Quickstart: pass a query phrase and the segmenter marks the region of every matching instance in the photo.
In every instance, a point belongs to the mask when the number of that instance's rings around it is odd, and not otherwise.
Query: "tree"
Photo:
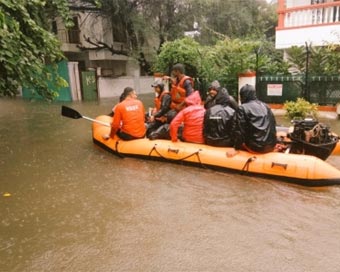
[[[287,60],[290,66],[290,70],[295,73],[306,73],[307,49],[309,54],[308,61],[308,73],[311,75],[335,75],[339,73],[340,67],[340,55],[338,51],[336,46],[332,45],[325,46],[321,47],[314,47],[310,45],[307,48],[304,46],[299,47],[295,46],[287,50],[287,54],[288,56]]]
[[[227,1],[223,0],[198,0],[193,11],[196,16],[200,14],[200,18],[196,18],[201,26],[201,35],[199,39],[201,43],[212,45],[222,38],[243,38],[249,36],[253,37],[255,39],[264,37],[267,39],[273,39],[275,32],[275,27],[277,19],[276,11],[274,6],[270,5],[263,1],[259,0],[231,0]]]
[[[255,41],[247,39],[227,39],[219,41],[214,46],[201,46],[198,42],[191,38],[185,38],[173,41],[164,43],[153,68],[155,72],[169,73],[172,65],[178,62],[183,63],[186,67],[187,74],[195,78],[198,78],[201,83],[201,94],[204,94],[204,90],[211,81],[215,80],[219,80],[222,85],[227,87],[231,94],[236,95],[238,87],[238,75],[248,70],[259,71],[262,73],[287,73],[287,67],[282,58],[280,58],[275,54],[267,53],[273,51],[273,43],[262,41]]]
[[[96,0],[101,3],[101,8],[97,10],[98,16],[103,16],[110,19],[113,30],[113,40],[117,42],[122,42],[127,44],[129,48],[128,54],[139,60],[142,69],[147,69],[151,66],[149,62],[154,60],[156,55],[160,52],[163,44],[169,41],[173,41],[184,37],[184,32],[192,30],[194,22],[198,23],[201,34],[196,40],[202,44],[213,45],[216,41],[230,37],[252,36],[257,38],[265,36],[266,40],[274,34],[276,19],[276,12],[273,6],[268,5],[265,1],[255,0],[226,1],[222,0],[145,0]],[[84,0],[80,2],[86,8],[84,3],[93,2],[93,0]],[[148,69],[148,73],[153,72]],[[103,44],[97,49],[102,48]]]
[[[201,53],[200,55],[201,46],[195,41],[191,38],[182,38],[184,39],[179,39],[172,42],[165,42],[162,47],[161,51],[153,68],[155,72],[161,72],[159,73],[169,74],[173,65],[177,63],[181,63],[185,65],[186,69],[186,73],[193,77],[195,77],[200,74],[199,68],[201,65]]]
[[[20,86],[29,87],[47,99],[52,99],[57,96],[57,92],[48,88],[48,84],[47,79],[52,79],[54,73],[45,64],[54,64],[63,58],[59,43],[55,36],[49,30],[49,19],[52,13],[56,11],[65,21],[69,26],[70,19],[68,11],[68,0],[50,0],[46,1],[40,0],[25,1],[11,0],[0,0],[0,96],[12,96],[16,95]],[[57,75],[55,79],[57,87],[65,86],[66,81]]]
[[[186,22],[188,17],[192,11],[189,2],[193,0],[184,1],[170,0],[118,0],[114,1],[108,0],[101,0],[101,8],[98,15],[109,18],[113,27],[113,41],[122,42],[127,44],[130,50],[129,55],[135,57],[140,63],[142,69],[147,70],[147,74],[151,72],[149,68],[151,66],[146,59],[146,55],[149,55],[151,48],[154,56],[159,53],[162,45],[167,41],[183,37],[184,32],[187,28]]]

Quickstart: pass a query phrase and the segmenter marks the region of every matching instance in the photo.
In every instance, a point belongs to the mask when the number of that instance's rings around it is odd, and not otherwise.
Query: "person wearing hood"
[[[205,110],[201,103],[200,92],[196,91],[190,95],[185,99],[186,107],[180,111],[170,123],[170,136],[172,141],[175,142],[178,140],[178,129],[183,122],[183,129],[181,139],[186,142],[199,143],[204,143],[203,130],[203,122]]]
[[[234,98],[230,95],[229,94],[226,88],[221,87],[219,81],[215,80],[210,85],[208,89],[208,95],[204,104],[205,109],[208,109],[216,105],[228,106],[235,110],[237,110],[238,106],[238,104]]]
[[[236,155],[237,150],[244,149],[254,153],[265,153],[273,151],[277,141],[276,134],[276,123],[275,118],[270,108],[263,102],[257,99],[256,94],[255,87],[247,84],[240,89],[240,96],[241,104],[236,112],[233,122],[233,132],[234,146],[235,150],[226,155]]]
[[[203,128],[204,126],[203,133],[206,144],[214,146],[227,147],[233,146],[232,129],[233,117],[238,106],[237,102],[229,95],[226,89],[218,87],[219,85],[218,81],[213,81],[209,89],[209,93],[208,102],[205,104],[206,110],[204,117]]]

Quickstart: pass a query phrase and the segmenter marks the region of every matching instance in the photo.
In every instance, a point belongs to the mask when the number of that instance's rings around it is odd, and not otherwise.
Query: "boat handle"
[[[288,164],[284,164],[272,162],[272,167],[271,165],[272,169],[274,166],[278,166],[283,167],[286,171]]]
[[[178,154],[179,153],[179,149],[176,149],[168,148],[168,152],[172,152]]]

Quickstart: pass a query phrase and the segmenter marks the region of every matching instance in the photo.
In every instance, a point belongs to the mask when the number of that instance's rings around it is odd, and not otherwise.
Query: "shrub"
[[[317,118],[317,109],[318,105],[314,103],[311,103],[302,98],[297,98],[296,102],[292,101],[286,101],[283,108],[287,111],[286,112],[285,116],[291,119],[298,118],[304,119],[305,118],[309,116],[315,118]]]

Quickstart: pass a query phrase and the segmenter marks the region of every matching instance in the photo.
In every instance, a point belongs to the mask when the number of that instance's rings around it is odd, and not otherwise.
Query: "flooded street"
[[[212,271],[255,272],[280,271],[339,272],[340,246],[340,186],[310,188],[257,177],[249,177],[168,163],[130,158],[119,158],[93,144],[91,134],[91,122],[81,119],[77,120],[61,117],[61,103],[32,102],[15,99],[0,99],[0,271],[78,271]],[[90,117],[108,113],[118,98],[109,101],[64,104]],[[340,120],[327,120],[334,132],[340,134]],[[340,169],[340,157],[332,156],[327,161]],[[146,107],[152,106],[152,96],[140,95]],[[279,117],[278,123],[288,122]]]

